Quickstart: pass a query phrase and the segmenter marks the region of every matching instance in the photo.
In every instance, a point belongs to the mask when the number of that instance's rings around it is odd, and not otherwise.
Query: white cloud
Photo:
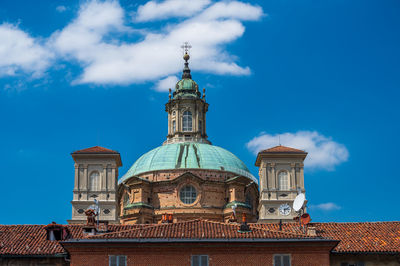
[[[42,76],[44,72],[50,64],[51,52],[47,51],[44,46],[24,31],[20,30],[17,26],[5,23],[0,25],[0,76],[13,76],[24,73],[29,75],[34,78]]]
[[[280,143],[284,146],[286,146],[304,150],[309,153],[305,161],[305,167],[313,169],[317,169],[334,170],[334,167],[348,160],[349,153],[346,147],[342,144],[335,142],[329,137],[327,137],[315,131],[300,131],[295,133],[287,133],[271,135],[272,134],[263,133],[249,141],[246,145],[249,150],[256,154],[261,150],[269,148],[278,145],[280,137]]]
[[[177,82],[178,82],[178,78],[175,76],[169,76],[165,78],[158,81],[155,87],[155,90],[160,91],[168,91],[171,87],[172,91],[174,89]]]
[[[117,0],[93,0],[83,2],[76,17],[66,27],[55,32],[47,39],[36,39],[14,26],[7,24],[0,25],[0,36],[3,40],[0,44],[0,75],[14,75],[20,71],[29,73],[36,78],[49,68],[53,58],[75,63],[82,67],[82,74],[74,79],[74,84],[125,85],[134,83],[155,82],[154,89],[163,90],[161,86],[172,83],[173,77],[181,72],[183,65],[182,52],[179,48],[183,42],[189,41],[193,47],[191,54],[190,66],[191,70],[223,75],[248,75],[252,72],[248,66],[241,66],[236,63],[237,57],[227,52],[226,45],[243,36],[245,30],[244,21],[261,19],[263,12],[261,7],[236,1],[212,3],[208,0],[191,1],[190,5],[181,0],[169,0],[161,2],[150,1],[137,9],[137,20],[145,21],[185,14],[185,18],[181,21],[160,26],[151,25],[147,28],[139,28],[137,23],[126,21],[127,14]],[[58,6],[57,10],[61,12],[66,10],[66,6]]]
[[[206,8],[197,15],[183,21],[155,31],[141,30],[124,24],[125,12],[117,1],[91,1],[81,7],[77,18],[66,27],[52,36],[52,45],[59,54],[69,59],[77,60],[83,68],[83,75],[75,82],[80,83],[109,84],[127,84],[151,81],[155,82],[180,72],[183,66],[183,62],[179,48],[183,42],[188,41],[193,45],[192,56],[190,67],[194,70],[198,70],[223,75],[247,75],[251,73],[249,67],[241,67],[234,62],[235,57],[230,55],[223,47],[223,45],[234,41],[243,35],[245,28],[240,20],[245,20],[243,15],[235,14],[241,11],[237,8],[238,2],[234,5],[226,5],[226,11],[220,16],[202,14],[214,13],[216,3]],[[124,34],[131,34],[141,32],[143,37],[137,42],[122,41],[114,36],[120,36]],[[262,11],[261,7],[253,7],[258,12],[250,17],[253,20],[261,17]],[[159,4],[159,8],[167,8],[167,1]],[[251,7],[248,3],[243,5],[247,8]]]
[[[208,20],[212,20],[225,18],[230,19],[236,19],[245,21],[250,20],[254,21],[259,19],[263,14],[262,9],[258,6],[253,5],[237,1],[230,2],[218,2],[214,4],[207,9],[195,19]]]
[[[58,7],[57,5],[56,10],[61,13],[66,11],[67,9],[65,6],[61,5],[59,6]]]
[[[330,202],[326,203],[322,203],[317,205],[310,205],[309,209],[318,210],[328,211],[337,210],[341,209],[341,207],[334,203]]]
[[[162,2],[150,1],[143,5],[139,6],[136,15],[135,20],[142,22],[156,20],[160,20],[173,17],[189,17],[197,12],[202,10],[206,6],[210,4],[210,0],[191,0],[189,4],[187,0],[168,0]]]

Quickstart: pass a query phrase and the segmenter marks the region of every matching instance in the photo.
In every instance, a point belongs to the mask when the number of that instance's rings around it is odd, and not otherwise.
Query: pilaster
[[[79,165],[77,164],[75,164],[75,173],[74,186],[74,190],[79,190]]]
[[[291,163],[290,165],[291,169],[290,177],[291,189],[296,189],[297,186],[295,178],[295,163]]]

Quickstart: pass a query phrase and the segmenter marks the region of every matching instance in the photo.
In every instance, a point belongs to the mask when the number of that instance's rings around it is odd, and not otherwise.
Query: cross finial
[[[190,42],[184,42],[182,46],[180,47],[182,48],[184,53],[187,54],[188,54],[188,52],[192,46],[188,43]]]

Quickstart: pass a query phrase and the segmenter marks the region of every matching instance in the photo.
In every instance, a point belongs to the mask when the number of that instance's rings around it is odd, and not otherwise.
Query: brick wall
[[[30,257],[19,257],[15,256],[17,257],[0,257],[0,265],[3,266],[50,266],[48,265],[55,266],[66,266],[70,264],[62,257],[63,258],[52,258]]]
[[[108,246],[101,244],[92,245],[80,244],[66,245],[71,257],[71,266],[95,265],[97,266],[108,265],[108,255],[127,255],[128,265],[144,265],[148,266],[153,265],[159,266],[164,265],[190,265],[190,261],[191,255],[209,255],[209,265],[273,265],[273,254],[291,254],[291,261],[293,266],[320,266],[329,265],[329,252],[333,244],[324,242],[314,243],[258,243],[254,242],[249,244],[233,243],[195,243],[175,244],[171,243],[159,244],[146,244],[142,243],[132,244],[127,243],[121,244],[108,244]]]

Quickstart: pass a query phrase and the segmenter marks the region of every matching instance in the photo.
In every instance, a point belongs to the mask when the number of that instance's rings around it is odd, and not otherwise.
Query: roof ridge
[[[87,237],[89,238],[98,236],[102,236],[122,233],[127,232],[134,231],[138,229],[143,229],[141,228],[145,227],[147,228],[145,224],[140,224],[136,225],[133,226],[137,226],[136,228],[132,228],[124,230],[119,231],[115,231],[111,232],[103,233],[96,235],[88,235]],[[149,226],[147,227],[151,227],[153,226]],[[132,226],[131,224],[130,226]]]
[[[249,225],[252,226],[249,228],[253,228],[252,227],[260,230],[265,231],[279,233],[289,234],[290,235],[303,236],[310,237],[307,234],[303,233],[299,233],[291,231],[285,231],[275,230],[263,227],[262,224],[261,224],[254,223]],[[259,227],[255,226],[257,225],[261,225]]]
[[[202,219],[195,219],[193,220],[181,221],[173,223],[169,223],[151,224],[139,224],[134,226],[138,226],[137,227],[119,231],[105,233],[101,234],[102,236],[107,235],[109,235],[119,233],[130,232],[135,231],[141,229],[149,229],[157,227],[172,225],[181,224],[185,223],[198,221],[202,220],[205,221]],[[90,237],[94,237],[97,235],[92,235],[94,236],[88,236]]]
[[[310,224],[369,224],[386,223],[400,223],[400,221],[368,221],[364,222],[314,222]]]

